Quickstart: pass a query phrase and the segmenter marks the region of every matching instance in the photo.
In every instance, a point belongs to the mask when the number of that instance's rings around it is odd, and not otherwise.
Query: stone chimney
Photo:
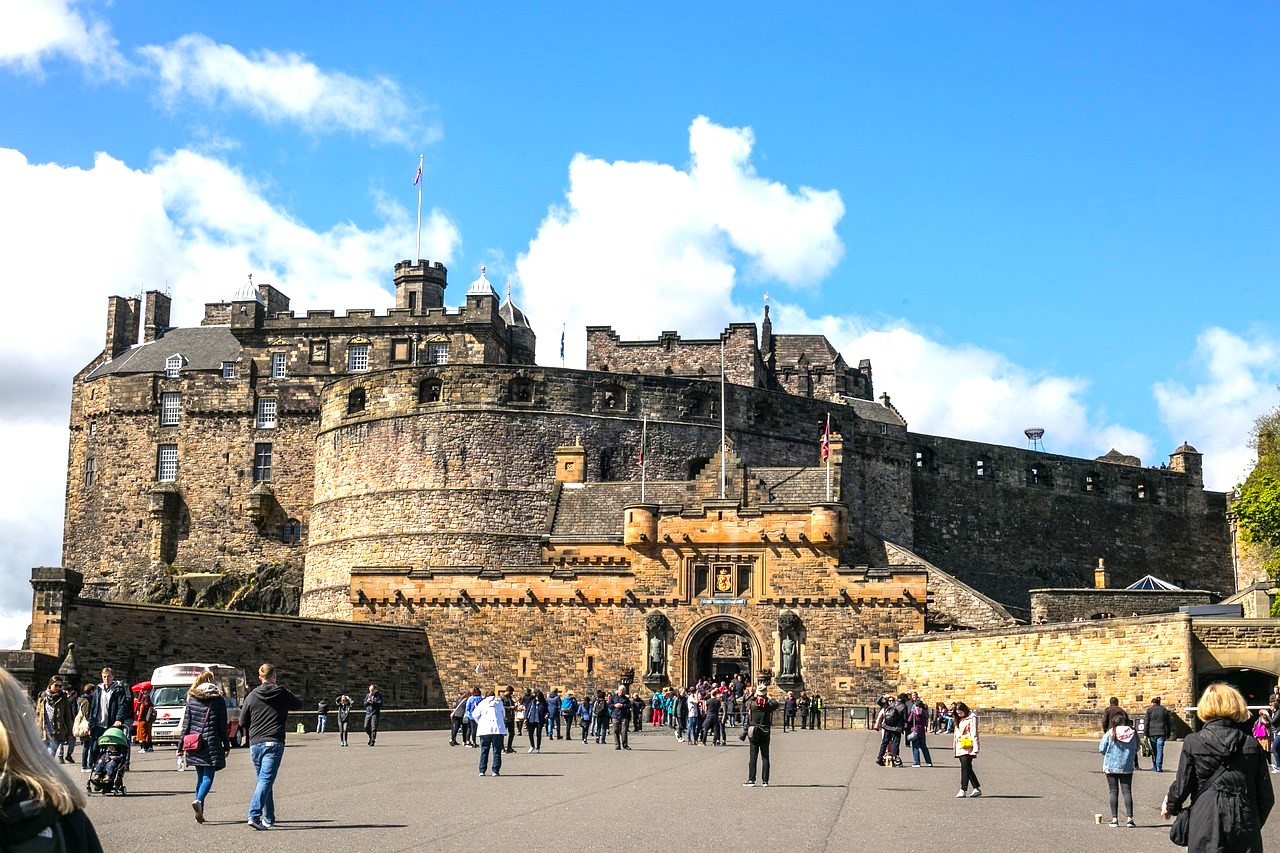
[[[139,322],[139,299],[111,296],[108,299],[108,310],[105,349],[111,358],[115,358],[138,342]]]
[[[1094,574],[1094,580],[1095,588],[1100,589],[1105,589],[1110,588],[1110,578],[1109,573],[1105,567],[1105,562],[1103,558],[1099,558]]]
[[[143,343],[148,343],[160,339],[170,327],[171,305],[171,297],[158,291],[152,290],[145,293],[145,310],[143,332]]]
[[[585,483],[586,452],[579,437],[575,445],[558,447],[556,451],[556,469],[555,474],[557,483]]]

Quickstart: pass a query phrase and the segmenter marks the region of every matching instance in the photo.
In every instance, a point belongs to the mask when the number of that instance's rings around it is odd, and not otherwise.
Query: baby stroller
[[[129,754],[129,739],[125,730],[118,727],[110,727],[97,740],[97,755],[89,778],[86,784],[86,792],[91,793],[96,791],[105,795],[127,795],[127,790],[124,784],[124,776],[127,769]]]

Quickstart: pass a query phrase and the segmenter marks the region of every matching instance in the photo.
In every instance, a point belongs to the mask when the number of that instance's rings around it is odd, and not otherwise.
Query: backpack
[[[605,699],[601,697],[597,697],[594,701],[592,707],[593,713],[597,716],[601,716],[607,714],[607,704]]]
[[[900,729],[903,725],[903,720],[900,706],[895,703],[888,706],[885,712],[882,724],[885,728],[894,729]]]

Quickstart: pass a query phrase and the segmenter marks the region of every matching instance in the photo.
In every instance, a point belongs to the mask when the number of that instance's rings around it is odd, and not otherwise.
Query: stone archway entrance
[[[1215,682],[1225,682],[1239,690],[1249,706],[1262,706],[1268,703],[1271,692],[1277,684],[1277,676],[1263,670],[1245,667],[1237,667],[1196,673],[1196,688],[1193,701],[1198,701],[1200,695],[1206,687]]]
[[[753,682],[759,663],[761,651],[759,642],[745,622],[729,616],[717,616],[705,621],[691,631],[684,650],[684,686],[694,685],[701,677],[713,678],[717,681],[731,679],[740,673],[749,684]]]

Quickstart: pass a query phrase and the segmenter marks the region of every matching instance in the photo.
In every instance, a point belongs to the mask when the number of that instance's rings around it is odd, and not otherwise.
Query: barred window
[[[221,374],[223,379],[232,380],[236,378],[236,363],[233,361],[225,361],[221,363]]]
[[[255,443],[254,450],[253,475],[253,483],[271,481],[272,460],[273,452],[271,443]]]
[[[449,360],[448,357],[449,345],[446,343],[428,343],[426,347],[426,362],[430,364],[447,364]]]
[[[85,459],[84,466],[84,488],[91,488],[95,485],[96,479],[96,458],[91,456]]]
[[[363,372],[369,370],[369,347],[366,343],[359,345],[351,345],[348,350],[348,370],[352,372]]]
[[[279,353],[272,353],[271,360],[271,377],[274,379],[286,378],[287,358],[287,353],[277,352]]]
[[[160,482],[175,482],[178,470],[178,449],[176,444],[162,444],[158,446],[156,479]]]
[[[166,359],[165,370],[165,377],[170,378],[178,378],[183,361],[181,354],[174,354]]]
[[[276,420],[277,402],[275,398],[263,398],[258,400],[257,409],[256,427],[262,429],[276,428]]]
[[[177,425],[180,421],[181,409],[181,394],[176,392],[166,392],[161,394],[161,402],[160,425],[165,426]]]

